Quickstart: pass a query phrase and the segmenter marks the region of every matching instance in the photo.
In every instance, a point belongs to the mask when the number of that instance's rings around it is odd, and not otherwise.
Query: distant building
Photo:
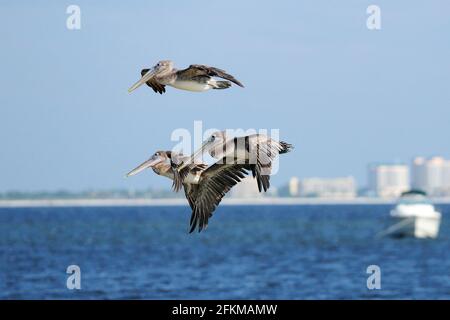
[[[231,194],[230,194],[232,198],[258,198],[262,197],[262,193],[259,192],[256,180],[252,176],[248,176],[245,178],[231,189]]]
[[[373,164],[369,166],[368,174],[369,188],[371,193],[377,196],[387,198],[400,196],[402,192],[408,191],[410,189],[409,172],[408,166],[403,164]]]
[[[298,194],[303,197],[312,197],[335,198],[354,198],[356,195],[356,183],[354,177],[344,177],[340,178],[309,178],[301,179],[298,184]]]
[[[419,190],[426,191],[425,189],[427,184],[426,159],[422,157],[417,157],[413,160],[412,167],[412,179],[411,184],[413,189],[417,189]]]
[[[292,177],[289,181],[289,195],[293,197],[299,196],[299,179],[296,177]]]
[[[447,160],[441,157],[434,157],[427,159],[423,157],[418,157],[413,160],[412,167],[412,185],[414,189],[419,189],[424,191],[431,196],[450,196],[450,160]]]

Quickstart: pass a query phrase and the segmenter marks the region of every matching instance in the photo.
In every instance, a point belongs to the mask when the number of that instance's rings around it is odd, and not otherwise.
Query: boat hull
[[[427,238],[435,238],[438,236],[440,225],[440,217],[391,217],[396,223],[402,226],[390,234],[394,237],[404,237]]]

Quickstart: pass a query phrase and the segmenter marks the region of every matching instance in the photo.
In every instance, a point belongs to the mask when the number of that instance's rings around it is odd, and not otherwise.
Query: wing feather
[[[208,221],[226,193],[234,186],[241,181],[244,176],[248,173],[249,165],[243,164],[223,164],[223,162],[219,161],[206,169],[202,175],[202,179],[199,185],[194,207],[190,221],[190,233],[194,231],[197,227],[199,232],[206,228],[208,224]]]
[[[151,79],[145,83],[152,88],[155,93],[161,93],[159,94],[165,93],[165,85],[163,85],[159,83],[154,79]],[[142,69],[141,72],[141,76],[143,76],[150,70],[148,69]]]
[[[197,195],[198,187],[198,185],[192,184],[185,184],[183,185],[186,198],[192,210],[194,207]]]
[[[283,146],[277,141],[272,139],[265,135],[258,134],[256,135],[250,136],[249,143],[249,150],[251,162],[255,164],[255,167],[253,173],[259,181],[258,182],[258,187],[261,185],[266,192],[270,185],[270,178],[272,163],[280,152],[284,150]]]
[[[181,70],[177,71],[178,76],[181,78],[191,79],[197,77],[217,77],[225,79],[230,81],[241,87],[244,87],[243,84],[231,75],[227,73],[223,70],[218,68],[202,65],[192,64],[188,68]]]

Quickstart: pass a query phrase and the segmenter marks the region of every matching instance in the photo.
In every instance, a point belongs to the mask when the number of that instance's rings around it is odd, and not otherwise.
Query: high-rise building
[[[296,177],[292,177],[289,181],[289,195],[293,197],[295,197],[299,195],[299,179]]]
[[[444,165],[443,168],[443,178],[442,193],[441,195],[443,196],[450,197],[450,160],[447,160]]]
[[[412,184],[415,189],[419,189],[424,191],[431,196],[450,196],[450,160],[446,160],[441,157],[434,157],[427,159],[421,157],[417,157],[413,160],[412,169],[412,177],[413,179]]]
[[[354,198],[356,195],[356,183],[354,177],[343,177],[341,178],[307,178],[299,180],[298,188],[298,192],[300,196],[305,197],[313,197],[336,198]]]
[[[374,194],[380,197],[396,197],[400,196],[402,192],[408,191],[410,189],[409,176],[409,169],[407,165],[401,164],[373,164],[369,166],[368,178],[370,191]]]
[[[424,188],[426,184],[426,169],[425,165],[426,163],[426,159],[422,157],[417,157],[413,160],[412,167],[412,179],[411,184],[413,189],[426,191],[425,190]]]

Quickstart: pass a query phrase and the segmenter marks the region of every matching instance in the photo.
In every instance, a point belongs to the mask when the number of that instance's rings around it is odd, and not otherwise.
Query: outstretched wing
[[[258,189],[261,193],[263,189],[265,193],[270,187],[270,175],[268,174],[262,174],[262,165],[259,163],[255,164],[252,164],[251,167],[253,178],[256,178]]]
[[[183,185],[186,198],[192,210],[194,209],[195,202],[197,197],[198,187],[198,185],[192,184],[185,184]]]
[[[265,135],[261,134],[256,134],[244,138],[246,144],[247,152],[249,152],[250,162],[256,164],[256,176],[269,176],[271,173],[272,163],[275,159],[277,155],[288,152],[292,149],[292,145],[282,142],[277,141]]]
[[[204,65],[196,65],[194,64],[185,69],[177,71],[178,76],[183,79],[192,79],[204,77],[219,77],[230,81],[241,87],[244,87],[242,83],[232,76],[225,71],[217,68]]]
[[[256,180],[259,192],[262,192],[263,189],[265,193],[270,187],[270,181],[271,163],[263,165],[255,153],[255,159],[251,160],[249,159],[245,160],[241,160],[235,155],[231,156],[227,156],[225,159],[226,163],[231,164],[235,164],[244,162],[248,165],[247,170],[251,170],[253,178],[256,178]]]
[[[145,83],[152,88],[155,93],[159,93],[161,94],[165,92],[165,85],[163,85],[159,83],[154,79],[151,79]],[[145,75],[149,70],[150,69],[142,69],[141,72],[141,77]]]
[[[199,232],[206,228],[210,217],[225,195],[230,189],[244,178],[250,168],[249,165],[243,164],[224,164],[223,160],[212,165],[203,172],[201,182],[198,186],[195,203],[190,221],[190,234],[198,227]]]

